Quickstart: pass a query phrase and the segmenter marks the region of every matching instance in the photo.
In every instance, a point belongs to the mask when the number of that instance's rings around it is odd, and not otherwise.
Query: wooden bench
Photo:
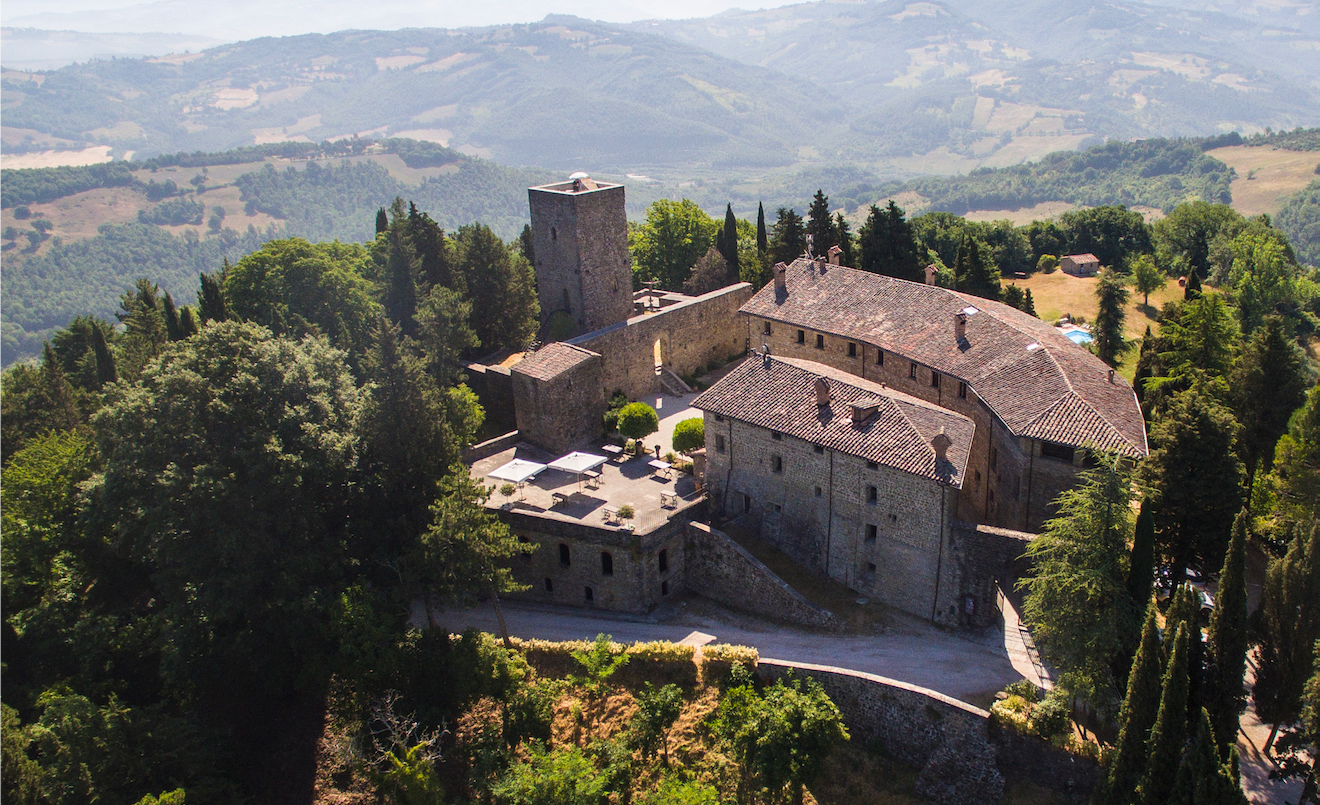
[[[676,494],[665,493],[661,492],[660,497],[662,508],[677,508],[679,504],[679,496]]]

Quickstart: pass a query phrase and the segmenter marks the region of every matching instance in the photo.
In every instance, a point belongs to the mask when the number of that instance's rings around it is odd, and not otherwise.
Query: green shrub
[[[612,434],[618,430],[618,423],[619,415],[623,408],[629,404],[628,398],[620,391],[616,390],[610,399],[607,410],[603,416],[603,421],[604,429],[606,434]]]
[[[1047,740],[1053,739],[1067,733],[1071,727],[1071,705],[1065,698],[1067,694],[1057,695],[1053,692],[1031,709],[1029,720],[1030,731]]]
[[[640,439],[658,430],[658,415],[652,407],[643,402],[635,402],[627,405],[620,411],[618,419],[618,428],[620,433],[627,437],[634,439]]]
[[[703,678],[707,684],[719,682],[736,666],[740,666],[748,671],[755,669],[759,663],[759,652],[754,648],[746,646],[726,644],[712,644],[701,647]]]
[[[618,508],[618,516],[623,519],[628,520],[634,518],[636,513],[633,504],[624,504]]]
[[[704,447],[704,419],[697,417],[680,421],[675,428],[672,441],[673,450],[686,454]]]
[[[1030,703],[1035,703],[1039,701],[1041,690],[1033,683],[1026,679],[1022,679],[1012,683],[1005,687],[1003,691],[1011,696],[1017,696]]]

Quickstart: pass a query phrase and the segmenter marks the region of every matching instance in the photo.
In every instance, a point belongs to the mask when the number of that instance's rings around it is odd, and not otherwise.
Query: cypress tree
[[[1236,756],[1235,751],[1229,762],[1221,762],[1209,713],[1204,708],[1200,711],[1195,735],[1183,757],[1176,776],[1173,795],[1168,801],[1170,805],[1245,805],[1246,799],[1241,789],[1239,777],[1236,770]]]
[[[199,326],[193,310],[193,306],[184,306],[180,313],[180,327],[185,338],[188,338],[199,333]]]
[[[393,218],[386,234],[388,246],[385,270],[386,284],[384,306],[389,319],[399,325],[405,335],[414,336],[416,327],[415,318],[417,302],[417,292],[415,276],[418,262],[406,233],[406,222],[401,199],[397,199],[392,206]]]
[[[762,203],[758,201],[757,234],[757,245],[758,255],[764,258],[768,250],[769,245],[764,208]]]
[[[205,273],[200,274],[200,288],[197,299],[198,313],[202,324],[225,321],[229,319],[230,315],[224,293],[224,280],[230,269],[229,261],[225,259],[222,269],[217,274]]]
[[[169,341],[174,342],[179,341],[186,337],[181,326],[179,314],[171,295],[167,292],[164,299],[163,309],[166,328],[167,337]]]
[[[722,231],[721,231],[723,246],[721,250],[732,275],[736,277],[740,275],[739,264],[737,228],[737,222],[729,203],[726,207],[726,214]]]
[[[1137,800],[1146,805],[1164,805],[1172,793],[1185,741],[1186,726],[1187,686],[1188,633],[1185,625],[1179,624],[1174,641],[1174,646],[1163,679],[1159,708],[1148,745],[1146,769],[1138,789]]]
[[[1252,695],[1258,717],[1273,727],[1264,748],[1269,752],[1280,725],[1294,722],[1300,716],[1303,690],[1312,672],[1316,641],[1320,634],[1320,524],[1312,527],[1308,535],[1297,535],[1285,556],[1270,562],[1262,595],[1257,628],[1259,648],[1259,663]]]
[[[812,237],[811,251],[814,256],[822,256],[826,254],[828,249],[837,243],[837,235],[835,231],[827,197],[819,188],[809,208],[805,229],[805,234]]]
[[[101,327],[94,325],[91,329],[92,346],[94,354],[96,371],[96,387],[99,391],[105,384],[117,382],[117,370],[114,356],[110,351]]]
[[[854,242],[847,222],[842,213],[836,213],[834,227],[838,243],[842,251],[840,258],[842,264],[850,267],[854,265]]]
[[[1151,728],[1155,723],[1160,702],[1158,693],[1163,663],[1156,621],[1156,607],[1148,600],[1141,642],[1129,674],[1126,692],[1118,717],[1119,735],[1106,776],[1102,777],[1094,799],[1097,805],[1127,805],[1131,802],[1145,764],[1147,745]]]
[[[1106,271],[1097,287],[1098,311],[1096,317],[1094,330],[1096,353],[1100,359],[1111,366],[1117,366],[1124,346],[1123,328],[1126,315],[1125,305],[1128,299],[1128,292],[1119,279],[1111,271]]]
[[[1031,289],[1029,288],[1025,290],[1023,302],[1022,311],[1034,317],[1039,318],[1039,316],[1035,308]]]
[[[1139,608],[1151,599],[1152,577],[1154,566],[1154,529],[1153,516],[1150,502],[1143,500],[1135,524],[1132,550],[1130,554],[1129,570],[1126,587],[1133,601]]]
[[[380,207],[376,215],[375,228],[376,235],[378,235],[388,230],[390,223],[387,213],[384,207]]]
[[[1188,273],[1184,294],[1184,301],[1190,301],[1199,298],[1202,294],[1202,284],[1198,272],[1193,269]]]
[[[1220,750],[1235,744],[1240,714],[1245,704],[1243,681],[1248,638],[1247,631],[1247,602],[1245,582],[1245,544],[1249,512],[1245,507],[1237,516],[1229,546],[1221,572],[1216,607],[1211,617],[1209,629],[1209,654],[1210,676],[1206,700]]]
[[[48,421],[58,429],[70,429],[76,426],[79,419],[74,401],[73,388],[67,379],[51,344],[47,341],[43,347],[42,377],[48,412]]]

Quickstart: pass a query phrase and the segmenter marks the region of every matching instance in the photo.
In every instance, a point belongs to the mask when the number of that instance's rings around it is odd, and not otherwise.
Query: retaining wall
[[[833,629],[838,625],[834,615],[810,602],[724,533],[705,524],[691,521],[687,524],[684,561],[685,585],[688,589],[727,606],[761,616],[814,628]]]

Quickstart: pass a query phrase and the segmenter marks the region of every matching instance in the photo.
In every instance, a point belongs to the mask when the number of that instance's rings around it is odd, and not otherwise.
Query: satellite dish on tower
[[[579,179],[585,179],[590,178],[588,173],[580,171],[571,174],[568,178],[572,180]]]

